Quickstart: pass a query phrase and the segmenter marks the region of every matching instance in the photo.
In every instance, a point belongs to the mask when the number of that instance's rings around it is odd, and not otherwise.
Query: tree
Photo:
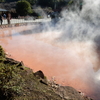
[[[14,2],[19,0],[5,0],[5,2]]]
[[[38,0],[38,5],[42,6],[43,7],[44,7],[49,5],[49,1],[45,0]]]
[[[42,6],[43,7],[50,7],[54,9],[59,9],[61,7],[66,5],[67,3],[67,1],[65,0],[38,0],[38,5]]]
[[[29,2],[25,0],[20,0],[22,1],[18,1],[16,6],[16,10],[19,15],[21,16],[25,16],[31,13],[32,13],[32,11],[31,6]]]
[[[36,4],[38,0],[27,0],[31,5],[35,5]]]
[[[0,0],[0,2],[5,2],[5,0]]]

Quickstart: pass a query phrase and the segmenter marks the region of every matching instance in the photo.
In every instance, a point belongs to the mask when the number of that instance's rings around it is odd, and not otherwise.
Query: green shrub
[[[0,61],[6,60],[5,59],[5,53],[2,47],[0,45]]]
[[[3,49],[0,45],[0,56],[5,57],[5,54]]]
[[[0,100],[3,96],[3,98],[7,98],[3,100],[5,100],[8,98],[11,98],[9,99],[13,98],[14,94],[18,94],[17,95],[21,94],[22,89],[21,86],[22,82],[23,84],[23,80],[20,74],[18,74],[18,72],[20,69],[15,66],[17,65],[13,65],[11,66],[10,64],[6,64],[0,63],[0,90],[2,94],[0,96]]]
[[[25,0],[20,0],[22,1],[18,1],[16,6],[16,10],[19,15],[21,16],[25,16],[31,13],[32,13],[32,11],[31,6],[29,2]]]

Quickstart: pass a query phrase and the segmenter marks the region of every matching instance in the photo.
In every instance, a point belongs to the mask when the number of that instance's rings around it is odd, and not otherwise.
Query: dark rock
[[[19,64],[20,62],[15,60],[11,58],[6,58],[6,60],[4,62],[5,64],[9,63],[13,65],[14,64]]]
[[[39,81],[43,84],[48,85],[47,80],[43,79],[42,79]]]
[[[16,67],[18,67],[23,70],[24,70],[23,65],[24,67],[24,63],[21,61],[22,62],[18,61],[17,61],[11,58],[6,57],[6,61],[5,59],[4,64],[8,64],[8,63],[12,65],[16,65]]]
[[[34,73],[34,74],[37,78],[41,78],[44,79],[45,78],[44,73],[40,70]]]
[[[77,91],[73,88],[69,86],[59,86],[59,87],[55,89],[55,92],[59,95],[61,95],[59,96],[67,100],[85,100],[79,93],[78,91]]]
[[[18,63],[17,67],[21,66],[25,66],[24,65],[23,61],[22,61]]]

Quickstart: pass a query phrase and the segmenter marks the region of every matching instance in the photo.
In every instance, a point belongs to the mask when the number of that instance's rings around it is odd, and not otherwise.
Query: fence
[[[30,22],[34,22],[35,20],[30,19],[28,20],[15,18],[12,18],[10,21],[11,24],[18,23],[25,23]],[[5,25],[3,24],[8,24],[7,19],[3,19],[3,23],[1,24]]]
[[[12,18],[10,21],[11,24],[20,23],[27,23],[36,22],[40,22],[43,21],[41,22],[50,21],[50,19],[41,19],[29,18],[19,18],[21,19],[17,18]],[[2,25],[8,24],[7,19],[3,19],[3,21]]]

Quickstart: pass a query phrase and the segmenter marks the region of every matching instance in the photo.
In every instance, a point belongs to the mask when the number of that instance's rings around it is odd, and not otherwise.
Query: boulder
[[[44,79],[45,78],[44,73],[40,70],[34,73],[34,74],[37,78],[41,78]]]

